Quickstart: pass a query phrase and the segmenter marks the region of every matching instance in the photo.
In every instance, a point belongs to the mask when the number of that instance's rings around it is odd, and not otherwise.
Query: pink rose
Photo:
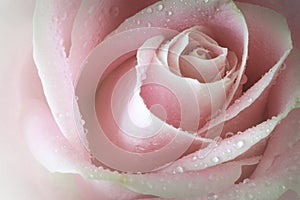
[[[22,78],[24,83],[23,122],[28,144],[36,159],[51,172],[71,173],[83,199],[195,198],[201,199],[286,199],[299,197],[299,155],[299,109],[300,103],[299,74],[299,30],[295,19],[297,3],[283,5],[275,2],[266,2],[266,6],[283,13],[289,19],[288,24],[283,16],[269,9],[252,4],[217,0],[145,2],[130,3],[117,1],[36,2],[33,28],[33,55],[37,72],[28,65]]]

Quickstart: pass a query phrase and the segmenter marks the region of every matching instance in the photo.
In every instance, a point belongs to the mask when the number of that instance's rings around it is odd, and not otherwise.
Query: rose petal
[[[251,3],[255,5],[261,5],[261,6],[269,8],[280,13],[284,15],[288,22],[289,26],[291,30],[293,45],[299,49],[300,49],[300,34],[299,17],[299,13],[300,1],[292,1],[272,0],[263,0],[265,1],[257,0],[238,0],[236,1],[241,1]]]
[[[292,41],[290,35],[290,31],[286,21],[284,17],[277,13],[272,10],[251,4],[241,3],[237,3],[237,5],[241,10],[245,17],[247,24],[249,32],[249,57],[247,62],[246,73],[248,80],[246,84],[246,88],[248,88],[259,80],[261,76],[267,72],[279,59],[286,51],[291,49],[292,45]]]
[[[212,138],[219,136],[221,131],[223,136],[224,133],[241,131],[249,127],[249,122],[252,122],[250,126],[261,120],[261,117],[255,118],[257,114],[264,114],[256,110],[260,107],[263,107],[264,103],[266,103],[268,93],[273,80],[275,79],[278,72],[282,64],[287,57],[290,51],[287,51],[274,66],[271,70],[267,73],[253,86],[248,90],[240,98],[236,100],[234,104],[229,107],[225,115],[220,115],[208,123],[201,129],[199,131],[200,134],[208,129],[207,137]],[[252,114],[251,113],[255,113],[254,118],[248,116]],[[245,119],[241,116],[247,116],[247,120],[242,120]],[[225,126],[223,124],[225,120]],[[251,106],[256,106],[252,108]]]
[[[195,170],[204,169],[207,167],[212,166],[229,161],[236,158],[244,153],[250,149],[256,144],[265,138],[269,136],[281,120],[285,118],[292,108],[289,108],[283,113],[278,116],[264,122],[252,128],[250,128],[245,131],[223,140],[217,143],[213,144],[213,143],[208,146],[193,153],[176,161],[166,168],[162,170],[168,172],[173,171],[177,166],[181,166],[189,170]]]
[[[284,110],[286,106],[286,104],[292,104],[295,102],[299,101],[300,93],[299,84],[300,86],[300,51],[297,49],[293,49],[291,53],[285,63],[284,68],[281,69],[281,73],[278,79],[275,84],[272,88],[270,94],[270,98],[273,101],[269,101],[267,106],[268,108],[268,116],[276,115]]]
[[[82,64],[88,55],[95,46],[105,38],[105,36],[113,30],[125,19],[134,14],[141,9],[155,2],[155,0],[144,1],[134,0],[129,4],[125,1],[121,0],[109,0],[99,1],[101,0],[91,1],[83,0],[81,4],[75,19],[73,27],[72,32],[73,33],[69,32],[69,36],[71,36],[71,41],[72,45],[70,51],[70,55],[68,59],[70,67],[70,71],[72,72],[72,78],[76,86],[76,82],[81,70]]]
[[[76,123],[80,124],[80,116],[77,104],[74,104],[75,100],[74,90],[69,69],[67,64],[65,48],[62,42],[63,42],[65,35],[56,32],[55,30],[60,30],[64,24],[62,24],[64,17],[59,17],[61,13],[65,13],[69,10],[75,12],[76,8],[73,3],[65,3],[59,4],[59,1],[51,2],[44,2],[40,1],[37,2],[34,17],[34,35],[33,39],[34,53],[34,58],[43,87],[46,98],[54,118],[62,133],[71,143],[75,149],[82,152],[86,152],[85,144],[87,143],[84,139],[83,127]],[[59,7],[59,11],[55,9]]]
[[[167,28],[181,31],[196,25],[204,25],[212,38],[218,42],[221,46],[226,47],[231,51],[235,52],[240,62],[237,69],[239,71],[237,79],[227,99],[226,106],[229,105],[234,94],[237,90],[245,68],[247,54],[248,36],[247,27],[243,16],[233,2],[230,1],[226,2],[221,2],[213,0],[200,2],[196,1],[178,0],[167,0],[169,1],[158,2],[138,13],[121,24],[115,31],[115,33],[121,32],[125,30],[132,29],[139,27],[165,27]],[[216,34],[221,32],[223,34]]]
[[[286,62],[288,67],[284,70],[278,80],[276,85],[272,89],[270,96],[270,98],[274,100],[269,103],[269,115],[278,113],[284,108],[286,104],[292,104],[300,99],[299,79],[300,73],[300,62],[299,51],[294,50]],[[289,115],[289,119],[286,119],[284,123],[280,124],[280,125],[272,136],[268,144],[268,148],[265,152],[265,156],[264,158],[256,170],[253,176],[258,176],[264,173],[271,164],[276,156],[279,155],[287,149],[292,146],[300,139],[300,135],[298,134],[299,124],[300,119],[299,108]]]
[[[45,94],[48,103],[51,111],[64,136],[68,139],[75,148],[82,151],[86,151],[87,143],[83,127],[80,124],[81,120],[78,106],[77,105],[73,85],[75,75],[78,75],[77,71],[82,64],[83,58],[79,57],[79,60],[71,59],[67,60],[68,51],[71,45],[77,41],[83,41],[75,37],[74,35],[71,43],[71,32],[75,15],[79,16],[76,21],[80,22],[83,12],[88,18],[88,9],[85,7],[88,1],[84,1],[81,6],[79,15],[77,13],[81,2],[79,1],[67,3],[62,3],[59,0],[51,2],[37,2],[34,19],[34,54],[35,62],[39,71]],[[140,3],[136,5],[135,9],[131,9],[122,11],[118,21],[118,23],[122,20],[120,17],[124,17],[129,15],[137,9],[146,5]],[[104,1],[109,5],[120,2]],[[96,10],[97,14],[102,13],[100,9]],[[110,29],[116,28],[117,24],[114,24]],[[81,33],[81,28],[74,28]],[[105,35],[101,34],[102,40]],[[113,7],[112,12],[116,11]],[[92,32],[96,30],[92,28]],[[90,46],[88,50],[92,50]],[[85,53],[80,51],[83,55]],[[107,32],[109,29],[105,29]]]
[[[122,184],[137,192],[144,194],[150,194],[168,198],[173,197],[193,197],[207,194],[211,192],[226,188],[234,183],[239,177],[241,173],[241,167],[244,165],[251,165],[255,164],[259,161],[259,157],[255,157],[235,162],[231,162],[219,165],[214,167],[199,171],[189,172],[179,172],[178,174],[174,175],[158,173],[149,173],[142,175],[138,175],[128,174],[123,176],[119,181]],[[223,171],[227,171],[229,173],[224,174]]]
[[[212,128],[217,124],[223,122],[224,118],[222,115],[207,124],[207,126],[210,125],[208,137],[214,138],[217,132],[222,131],[223,136],[227,132],[232,132],[241,131],[262,121],[265,118],[262,118],[264,109],[262,109],[266,104],[269,91],[273,80],[274,82],[279,71],[279,68],[284,62],[292,48],[291,38],[287,24],[282,16],[268,9],[253,5],[242,3],[238,3],[239,6],[245,14],[246,20],[249,27],[250,36],[249,47],[249,58],[246,73],[249,81],[250,77],[256,77],[255,79],[251,79],[249,83],[255,81],[255,85],[248,89],[244,95],[235,101],[228,109],[226,113],[225,120],[226,122],[224,128],[222,124],[218,127]],[[264,49],[272,49],[273,53],[265,52],[259,52],[261,47],[260,45],[261,41],[266,41],[265,45],[269,45]],[[261,21],[264,25],[258,29],[256,21]],[[272,67],[270,71],[261,78],[261,76],[271,65]],[[259,58],[262,54],[269,58],[267,59]],[[251,19],[252,15],[255,15],[256,22]],[[264,60],[268,60],[269,63],[263,63]],[[264,66],[267,68],[257,67],[259,66]],[[250,74],[247,71],[252,70]],[[264,69],[260,71],[256,69]],[[252,64],[254,61],[258,62]],[[271,40],[268,38],[274,38]],[[277,42],[273,42],[274,39]]]
[[[158,29],[138,29],[122,33],[109,38],[101,43],[90,56],[88,61],[78,83],[77,92],[79,99],[80,108],[86,123],[85,124],[89,132],[89,139],[92,154],[101,162],[117,169],[127,171],[150,170],[176,158],[182,154],[194,137],[186,137],[186,134],[177,134],[178,130],[169,126],[164,127],[171,133],[175,133],[176,137],[169,145],[162,149],[145,154],[140,154],[124,151],[127,149],[120,149],[109,140],[105,135],[102,126],[113,125],[112,127],[119,126],[118,129],[122,128],[119,123],[112,124],[116,122],[112,115],[106,115],[108,111],[116,109],[115,111],[120,112],[126,108],[128,103],[126,100],[131,91],[127,86],[135,86],[134,77],[128,74],[123,75],[129,75],[127,81],[118,84],[119,88],[115,88],[114,84],[109,84],[117,81],[118,72],[112,76],[112,82],[105,85],[109,91],[99,93],[99,95],[105,95],[106,97],[97,98],[102,101],[98,103],[98,108],[102,106],[102,109],[98,111],[101,119],[107,122],[99,124],[95,110],[95,97],[98,85],[98,81],[101,83],[106,75],[110,73],[114,68],[120,66],[117,61],[116,65],[110,62],[115,61],[123,55],[136,50],[148,38],[150,34],[154,35],[158,34],[167,36],[174,35],[174,31]],[[139,35],[134,42],[124,43],[125,39],[132,36]],[[124,45],[117,49],[113,48],[112,43],[120,41]],[[135,139],[130,139],[123,141],[118,139],[114,140],[127,143]],[[112,102],[105,98],[111,98],[115,92],[117,97],[114,97]],[[111,108],[111,104],[115,101],[116,107]],[[100,63],[99,60],[99,55],[103,56]],[[161,159],[153,159],[156,155]],[[145,140],[140,144],[147,144]],[[128,123],[124,123],[125,129]],[[172,148],[174,145],[180,148]],[[127,58],[123,56],[121,60]],[[116,115],[118,119],[121,115]],[[125,103],[126,106],[121,106]],[[110,154],[106,153],[109,150]],[[125,158],[126,162],[123,162]]]
[[[220,199],[229,200],[237,200],[245,198],[250,199],[259,199],[264,200],[277,199],[284,193],[289,190],[295,191],[298,195],[299,198],[300,194],[299,192],[300,182],[300,165],[299,160],[300,144],[299,140],[292,148],[286,151],[281,155],[276,158],[276,161],[264,175],[256,178],[248,180],[246,183],[242,183],[235,185],[231,188],[228,188],[222,192],[215,195]],[[196,198],[199,199],[205,199],[208,197]]]
[[[78,163],[89,163],[89,158],[88,160],[83,152],[77,152],[68,141],[64,138],[56,124],[46,104],[39,100],[32,100],[31,104],[35,107],[27,108],[26,112],[26,116],[24,120],[24,125],[25,133],[27,138],[27,142],[32,152],[36,158],[38,160],[50,171],[54,172],[71,173],[78,173],[77,166]]]

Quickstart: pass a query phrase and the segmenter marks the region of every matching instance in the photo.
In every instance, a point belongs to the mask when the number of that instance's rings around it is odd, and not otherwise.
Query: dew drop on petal
[[[177,166],[173,172],[174,174],[177,173],[182,173],[184,171],[183,167],[179,166]]]
[[[285,190],[286,188],[286,186],[284,185],[282,185],[280,186],[282,190]]]
[[[193,156],[192,159],[193,161],[197,160],[198,157],[197,156]]]
[[[153,12],[153,9],[150,7],[149,6],[146,10],[146,12],[150,14],[151,13]]]
[[[164,7],[163,4],[159,4],[158,3],[157,8],[158,11],[162,11]]]
[[[225,135],[226,138],[229,138],[233,136],[235,134],[231,132],[227,132]]]
[[[237,149],[239,149],[243,147],[244,145],[244,141],[241,140],[237,142],[235,146],[236,146]]]
[[[247,103],[250,103],[254,100],[251,98],[250,97],[247,101],[249,102]]]
[[[249,183],[250,180],[247,178],[246,177],[243,181],[244,185],[245,184]]]
[[[216,194],[211,193],[211,194],[208,195],[207,199],[210,200],[217,200],[218,199],[218,195]]]
[[[212,162],[217,163],[220,161],[219,157],[216,156],[212,158]]]
[[[168,11],[167,13],[170,17],[173,13],[172,11]]]

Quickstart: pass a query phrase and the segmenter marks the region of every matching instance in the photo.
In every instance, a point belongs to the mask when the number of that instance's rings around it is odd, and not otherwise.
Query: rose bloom
[[[54,1],[20,2],[2,1],[0,5],[2,17],[1,86],[1,129],[4,136],[1,140],[1,198],[6,199],[89,199],[117,200],[146,199],[267,199],[300,199],[300,58],[299,1],[257,0],[234,1],[222,0],[184,0],[146,1],[140,0],[64,1]]]

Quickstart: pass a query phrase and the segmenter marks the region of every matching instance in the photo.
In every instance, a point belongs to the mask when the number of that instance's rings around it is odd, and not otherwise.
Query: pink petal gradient
[[[39,4],[41,13],[36,13],[35,30],[35,59],[50,110],[44,101],[34,100],[28,102],[36,108],[28,110],[26,127],[28,141],[37,159],[52,171],[80,173],[85,177],[94,180],[109,180],[119,183],[132,190],[146,194],[160,195],[164,197],[177,197],[190,191],[189,196],[211,195],[210,192],[223,190],[217,197],[224,199],[239,199],[244,195],[251,195],[261,199],[270,197],[270,193],[259,191],[265,187],[276,199],[284,192],[290,189],[296,191],[299,184],[299,164],[297,160],[299,156],[299,142],[291,143],[291,149],[284,145],[279,152],[274,150],[275,145],[269,146],[258,169],[255,173],[262,175],[244,184],[238,184],[230,187],[240,177],[243,165],[255,165],[258,161],[258,157],[248,160],[229,161],[244,153],[255,143],[269,136],[277,124],[274,134],[281,134],[297,125],[295,120],[287,125],[285,120],[278,124],[287,114],[289,119],[299,118],[299,112],[293,111],[288,115],[290,111],[299,105],[297,74],[299,70],[299,62],[294,54],[286,63],[288,70],[294,65],[295,73],[284,70],[280,76],[288,72],[284,79],[279,78],[272,90],[270,97],[277,100],[268,104],[268,117],[277,116],[271,119],[219,143],[214,143],[203,150],[208,152],[208,156],[200,163],[196,163],[198,167],[190,166],[187,162],[194,159],[194,154],[177,161],[161,172],[137,175],[127,174],[121,174],[90,165],[89,155],[86,149],[88,141],[84,140],[85,134],[82,126],[77,127],[81,120],[74,89],[81,72],[81,66],[93,48],[126,17],[145,7],[144,3],[137,3],[132,7],[120,1],[112,1],[92,2],[99,6],[111,7],[106,14],[99,9],[91,10],[92,4],[84,0],[79,9],[79,2],[64,5],[55,0],[55,4],[48,5],[44,2]],[[247,36],[243,31],[234,26],[244,27],[242,19],[239,24],[222,20],[229,16],[223,10],[235,8],[232,3],[218,7],[210,6],[211,2],[202,6],[208,10],[198,10],[192,1],[176,1],[172,6],[172,0],[151,5],[152,12],[147,8],[121,25],[116,33],[120,33],[126,29],[142,26],[155,26],[184,29],[187,24],[198,24],[194,15],[201,16],[200,24],[210,25],[210,33],[223,45],[230,46],[230,50],[237,52],[240,74],[237,83],[241,81],[247,54],[247,50],[239,48],[247,46]],[[250,90],[239,99],[240,103],[229,108],[230,119],[237,122],[234,116],[243,117],[243,113],[253,114],[252,109],[257,110],[263,106],[269,91],[264,89],[272,86],[281,65],[287,56],[290,47],[289,37],[285,36],[284,20],[282,26],[278,25],[284,32],[276,31],[272,32],[280,36],[269,37],[272,42],[265,44],[268,48],[273,44],[277,50],[271,63],[249,64],[247,72]],[[279,16],[270,14],[267,10],[244,4],[238,4],[246,15],[246,20],[249,24],[248,15],[255,13],[256,18],[267,15],[271,21],[277,16],[277,22],[281,20]],[[103,184],[110,190],[114,189],[123,194],[123,199],[138,198],[136,194],[108,184]],[[217,26],[234,30],[223,37],[213,34]],[[260,78],[269,68],[264,68],[254,76],[250,68],[257,65],[273,67],[264,77]],[[251,35],[253,29],[250,22],[249,29],[250,33],[249,54],[251,60],[257,56],[255,45],[251,47]],[[231,157],[226,156],[221,158],[216,155],[222,155],[222,150],[231,147],[230,152],[235,151],[236,155]],[[239,121],[245,129],[261,120],[249,122]],[[278,92],[287,81],[289,87],[283,91],[290,94],[284,96]],[[278,145],[278,141],[282,136],[269,140],[270,144]],[[59,12],[47,17],[48,9],[55,11],[59,6]],[[264,29],[271,30],[269,20],[260,30]],[[297,166],[285,171],[286,164]],[[176,176],[163,175],[166,172],[175,172]],[[232,13],[239,20],[240,14],[236,10]],[[261,89],[261,85],[252,85],[257,80],[265,86]],[[98,24],[94,16],[105,19]],[[291,130],[287,141],[295,136]],[[214,182],[209,179],[219,178],[224,180]],[[262,30],[259,35],[265,38],[264,33],[270,33]],[[68,15],[64,15],[64,10],[73,11]],[[288,44],[283,48],[276,48],[282,44]],[[213,184],[206,187],[201,187],[209,182]],[[132,8],[123,10],[122,6],[127,6]],[[101,187],[102,181],[94,184]],[[43,34],[50,35],[50,39],[43,36]],[[95,192],[91,197],[95,195],[105,194]],[[224,175],[224,170],[232,172]],[[227,127],[235,125],[228,122]],[[210,162],[217,160],[218,165]],[[191,15],[183,21],[185,15]],[[273,23],[277,31],[278,24]],[[279,38],[287,39],[283,43]],[[258,100],[253,102],[255,94]],[[53,154],[56,148],[59,153]],[[221,153],[215,154],[212,149]],[[55,30],[63,30],[56,34]],[[236,145],[228,145],[228,141]],[[75,111],[75,116],[69,115]],[[253,183],[258,187],[253,189]],[[107,20],[110,15],[111,23]],[[97,26],[90,26],[96,22]],[[206,19],[210,24],[205,24]],[[70,24],[64,27],[64,23]],[[48,29],[49,24],[53,25]],[[239,37],[235,37],[236,32]],[[248,102],[251,97],[252,101]]]
[[[70,25],[74,19],[74,14],[76,14],[79,8],[79,17],[89,11],[85,9],[87,3],[83,2],[80,6],[79,2],[62,3],[59,1],[54,1],[52,2],[37,2],[34,20],[34,56],[45,93],[46,98],[54,118],[62,133],[70,142],[74,149],[81,153],[84,153],[87,158],[89,157],[88,153],[84,130],[80,123],[81,122],[80,113],[76,102],[76,98],[73,85],[74,77],[78,72],[73,69],[79,70],[84,58],[78,58],[77,62],[71,63],[72,59],[67,58],[68,49],[72,39],[71,36],[71,29]],[[134,12],[134,10],[128,10],[122,14],[125,15],[130,15],[130,12]],[[74,30],[79,31],[83,30],[82,27],[77,25]],[[98,30],[96,26],[96,29],[92,29],[88,32],[91,34]],[[102,34],[102,38],[99,37],[96,41],[99,42],[104,37]],[[97,10],[98,14],[102,13],[101,10]],[[136,7],[143,6],[142,4],[138,4]],[[106,19],[100,15],[100,19]],[[94,44],[87,49],[90,50]],[[109,1],[112,3],[118,3],[116,2]],[[82,19],[78,19],[79,23]],[[73,37],[76,37],[76,32]],[[108,30],[101,30],[105,32]],[[62,30],[61,32],[57,30]]]
[[[25,84],[37,85],[41,83],[39,79],[25,79],[24,74],[25,71],[30,72],[36,71],[32,57],[32,19],[35,2],[31,0],[27,1],[10,1],[2,0],[0,3],[0,22],[1,26],[0,51],[0,89],[1,93],[0,104],[0,127],[1,131],[0,148],[0,199],[15,200],[38,200],[42,199],[47,200],[51,200],[55,199],[60,200],[65,199],[80,200],[79,194],[71,179],[69,174],[51,173],[40,164],[33,156],[27,145],[20,119],[23,115],[22,106],[33,106],[27,104],[23,94],[28,92],[28,95],[32,95],[33,91],[24,91],[23,86]]]
[[[199,131],[201,132],[207,129],[209,130],[208,135],[213,138],[215,136],[214,132],[221,129],[223,138],[227,132],[236,132],[241,131],[265,120],[264,113],[264,108],[266,105],[268,98],[269,91],[280,72],[281,65],[285,65],[284,62],[292,48],[291,38],[287,24],[282,16],[268,9],[253,5],[242,3],[238,4],[245,16],[249,31],[249,57],[246,68],[246,72],[247,77],[259,77],[258,81],[255,78],[255,84],[250,87],[241,97],[236,99],[234,103],[227,109],[225,116],[225,124],[223,125],[224,116],[220,116],[208,123],[209,128]],[[264,49],[272,49],[272,58],[270,52],[259,52],[260,45],[261,41],[266,41],[268,46]],[[257,28],[256,21],[259,21],[264,24]],[[257,66],[266,66],[262,72],[256,68],[263,69]],[[252,13],[258,19],[252,22]],[[270,64],[261,62],[260,61],[268,60]],[[258,61],[253,66],[251,60]],[[247,78],[249,83],[253,81],[249,78]],[[254,71],[250,74],[247,73],[250,70]],[[270,71],[266,74],[265,74],[264,70]],[[221,123],[219,126],[215,126],[219,123]],[[266,57],[269,59],[261,59]]]
[[[86,141],[82,140],[84,133],[83,127],[77,126],[76,125],[80,120],[78,107],[72,102],[76,101],[72,82],[66,56],[65,48],[63,44],[64,36],[63,34],[57,32],[63,24],[62,25],[63,19],[58,18],[58,13],[55,12],[64,10],[64,11],[77,9],[71,2],[70,4],[64,3],[61,6],[59,1],[51,2],[47,2],[37,1],[34,17],[34,22],[33,41],[34,51],[33,53],[35,62],[43,87],[45,96],[54,118],[60,129],[62,134],[70,141],[70,143],[77,152],[83,154],[87,157],[89,156],[87,151],[84,145],[86,145]],[[63,10],[56,10],[58,6]]]
[[[141,9],[155,2],[155,0],[142,1],[138,0],[132,0],[130,4],[123,0],[110,0],[102,1],[98,0],[92,1],[88,1],[84,0],[81,4],[75,19],[73,23],[73,27],[72,32],[69,32],[69,36],[71,36],[71,40],[72,46],[71,45],[70,53],[68,58],[70,70],[72,72],[72,76],[75,86],[76,84],[76,80],[80,74],[82,64],[87,57],[91,50],[105,38],[105,36],[115,29],[125,19],[139,11]]]
[[[300,72],[300,54],[298,50],[293,50],[292,54],[289,57],[286,62],[287,67],[282,73],[280,77],[278,78],[277,83],[271,90],[270,98],[275,100],[268,103],[269,107],[268,111],[268,115],[280,112],[284,109],[286,104],[292,106],[296,101],[296,106],[300,107],[300,87],[300,78],[299,80]],[[300,114],[299,109],[297,109],[290,114],[290,118],[285,120],[275,131],[272,135],[269,142],[268,141],[268,146],[264,154],[264,159],[260,163],[253,175],[253,177],[257,177],[263,175],[268,168],[272,163],[276,157],[285,151],[293,146],[296,142],[300,140],[300,129],[299,123]],[[289,97],[288,100],[285,98]]]
[[[265,1],[257,0],[236,0],[238,1],[251,3],[255,5],[258,5],[269,8],[282,14],[287,20],[291,31],[293,43],[296,48],[300,49],[300,34],[299,17],[299,13],[300,1],[292,0],[292,1],[272,0],[263,0]]]
[[[205,27],[207,34],[219,43],[219,45],[227,48],[236,54],[239,61],[237,71],[239,71],[237,79],[235,84],[227,98],[227,100],[231,100],[238,88],[245,69],[246,60],[248,49],[248,33],[246,24],[243,16],[233,2],[221,2],[213,0],[207,1],[199,1],[176,0],[170,1],[158,2],[141,11],[134,16],[129,18],[116,29],[113,33],[123,32],[121,31],[132,29],[139,27],[162,27],[182,31],[193,26],[200,25],[206,26]],[[228,101],[226,105],[227,107],[231,101]],[[216,34],[221,32],[223,34]]]

